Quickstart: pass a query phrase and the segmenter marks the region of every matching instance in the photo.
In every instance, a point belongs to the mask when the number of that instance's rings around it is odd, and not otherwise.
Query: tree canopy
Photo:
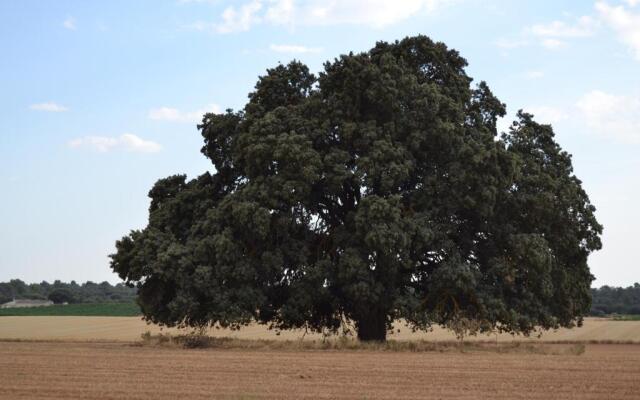
[[[590,315],[601,316],[613,314],[634,315],[640,315],[640,283],[636,282],[633,286],[625,287],[617,287],[603,286],[598,289],[592,289],[592,295],[593,301]]]
[[[396,319],[403,319],[414,329],[425,329],[434,324],[453,326],[461,321],[477,322],[477,329],[529,333],[534,329],[576,325],[589,310],[591,275],[586,261],[590,252],[600,248],[601,227],[579,179],[573,173],[571,158],[555,141],[552,127],[535,122],[532,115],[520,112],[508,132],[498,135],[496,123],[506,110],[484,81],[474,86],[465,71],[468,62],[456,52],[421,35],[392,43],[380,42],[368,52],[344,55],[326,63],[317,76],[299,61],[276,66],[260,77],[243,110],[204,115],[200,130],[205,141],[201,152],[212,161],[215,171],[188,181],[183,174],[160,179],[150,191],[149,225],[118,240],[110,267],[127,283],[138,286],[140,305],[147,320],[162,324],[200,327],[212,324],[235,327],[255,321],[280,329],[300,328],[335,331],[347,321],[353,323],[361,340],[383,340]]]
[[[126,303],[133,302],[136,297],[136,290],[121,283],[112,286],[109,282],[96,283],[89,281],[79,284],[74,281],[67,283],[57,280],[52,283],[45,282],[28,284],[18,279],[14,279],[7,282],[0,282],[0,304],[11,301],[13,299],[48,299],[56,303],[102,303],[121,302]]]

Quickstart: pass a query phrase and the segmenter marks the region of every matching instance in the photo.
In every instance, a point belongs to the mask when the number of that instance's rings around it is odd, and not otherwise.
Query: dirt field
[[[0,339],[76,340],[133,341],[140,339],[140,335],[148,330],[155,334],[161,330],[156,326],[148,325],[138,317],[0,317]],[[553,332],[546,332],[541,339],[534,338],[530,340],[555,341],[635,341],[640,343],[640,321],[618,321],[590,318],[585,321],[584,327],[570,330],[564,329]],[[263,326],[250,326],[239,331],[211,330],[210,334],[216,336],[228,336],[245,339],[300,339],[304,332],[283,332],[279,335]],[[389,335],[389,339],[408,340],[450,341],[456,339],[451,332],[437,328],[431,333],[412,333],[409,329],[400,327],[400,332]],[[495,336],[469,337],[469,340],[496,340]],[[512,335],[499,335],[498,340],[503,342],[515,340]],[[320,336],[306,335],[306,339],[316,339]],[[516,337],[517,340],[526,340],[521,337]]]
[[[136,347],[122,343],[46,343],[0,342],[0,399],[259,399],[302,398],[353,399],[637,399],[640,392],[640,349],[637,345],[588,345],[584,355],[503,354],[488,352],[429,352],[425,353],[344,351],[308,351],[304,352],[224,350],[194,350]]]
[[[144,331],[158,332],[160,328],[146,324],[138,318],[98,317],[0,317],[0,399],[252,399],[264,398],[401,399],[637,399],[640,392],[640,344],[587,344],[585,354],[578,355],[562,350],[562,345],[544,345],[547,354],[520,352],[503,353],[476,349],[464,352],[456,350],[417,353],[384,351],[318,351],[218,349],[189,350],[180,348],[142,347],[134,345]],[[619,321],[588,319],[582,328],[548,333],[536,341],[634,341],[640,343],[640,321]],[[240,331],[212,330],[210,334],[247,339],[300,339],[303,332],[284,332],[279,335],[260,326],[251,326]],[[440,329],[427,333],[412,333],[407,328],[389,337],[400,340],[423,339],[434,341],[449,341],[455,338],[450,332]],[[510,334],[497,337],[500,342],[514,341]],[[495,336],[483,336],[475,339],[496,340]],[[318,335],[306,335],[305,340],[318,339]],[[28,340],[24,342],[13,342],[9,339]]]

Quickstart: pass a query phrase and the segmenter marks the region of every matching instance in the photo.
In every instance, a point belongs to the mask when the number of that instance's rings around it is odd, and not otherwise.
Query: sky
[[[574,168],[597,211],[597,218],[604,226],[603,249],[589,257],[595,285],[627,286],[640,281],[640,264],[636,259],[640,190],[640,0],[513,1],[509,0],[240,0],[67,1],[0,0],[0,156],[0,281],[18,278],[28,282],[62,280],[119,282],[119,278],[110,271],[108,255],[115,251],[115,240],[146,225],[149,189],[157,179],[182,172],[191,178],[214,168],[199,152],[202,141],[196,125],[203,112],[242,108],[257,79],[266,69],[298,58],[317,73],[325,62],[350,51],[366,51],[378,41],[392,41],[421,33],[458,50],[470,62],[466,72],[477,81],[484,80],[507,106],[509,115],[499,123],[505,131],[519,108],[534,114],[538,121],[552,124],[562,147],[573,155]]]

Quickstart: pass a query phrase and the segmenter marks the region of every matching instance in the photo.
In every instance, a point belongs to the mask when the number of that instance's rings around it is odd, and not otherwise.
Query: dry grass
[[[266,351],[364,351],[387,352],[483,352],[540,354],[555,355],[582,355],[585,350],[585,343],[563,343],[554,345],[543,343],[519,342],[502,343],[498,342],[472,342],[466,341],[434,342],[422,340],[416,341],[405,341],[389,340],[385,342],[361,342],[348,337],[328,338],[321,340],[279,340],[257,339],[253,340],[224,337],[215,337],[193,333],[185,335],[160,334],[154,335],[150,331],[141,335],[141,340],[132,344],[136,346],[199,349],[212,349]]]
[[[130,342],[138,340],[143,332],[149,331],[153,334],[168,333],[175,335],[184,334],[188,332],[171,329],[161,329],[156,326],[147,324],[139,318],[130,317],[0,317],[0,339],[59,340],[121,341]],[[616,321],[604,319],[587,318],[583,327],[574,329],[563,329],[547,332],[539,339],[535,337],[527,338],[508,335],[482,335],[464,338],[469,341],[489,342],[494,341],[509,343],[515,340],[522,341],[542,342],[585,343],[593,341],[604,342],[640,342],[640,321]],[[308,340],[322,340],[322,335],[306,334],[302,331],[275,332],[261,325],[252,325],[237,331],[212,329],[208,332],[210,336],[252,340],[276,340],[293,341],[303,339]],[[432,332],[414,332],[397,322],[396,329],[388,339],[400,341],[413,341],[446,342],[457,341],[453,332],[436,327]]]

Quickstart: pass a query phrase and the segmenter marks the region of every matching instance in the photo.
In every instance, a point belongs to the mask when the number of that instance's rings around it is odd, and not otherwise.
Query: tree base
[[[385,315],[379,316],[370,315],[357,321],[357,336],[359,341],[375,341],[382,342],[386,341],[387,327]]]

